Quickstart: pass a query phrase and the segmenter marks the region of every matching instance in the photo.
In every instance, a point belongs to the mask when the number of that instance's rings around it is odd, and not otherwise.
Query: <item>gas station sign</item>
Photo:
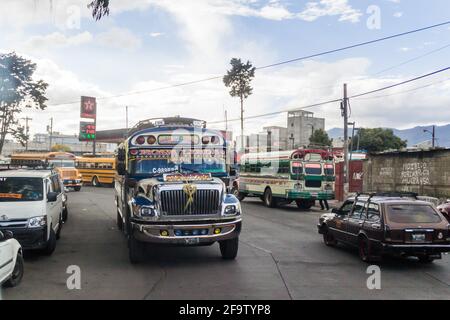
[[[96,138],[96,126],[94,123],[90,122],[80,122],[80,126],[79,139],[81,141],[94,141]]]

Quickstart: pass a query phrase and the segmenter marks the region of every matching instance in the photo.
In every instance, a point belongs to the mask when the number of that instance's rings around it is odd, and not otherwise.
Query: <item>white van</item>
[[[20,284],[23,277],[24,271],[24,262],[23,258],[22,249],[18,241],[13,238],[13,233],[9,231],[4,232],[0,231],[0,286],[3,285],[9,287],[14,287]]]
[[[46,254],[51,255],[55,249],[56,245],[56,241],[60,236],[63,223],[63,192],[58,174],[56,172],[48,170],[8,170],[6,171],[0,171],[0,231],[4,231],[8,230],[13,232],[14,238],[18,240],[24,250],[32,250],[37,249],[41,250]]]

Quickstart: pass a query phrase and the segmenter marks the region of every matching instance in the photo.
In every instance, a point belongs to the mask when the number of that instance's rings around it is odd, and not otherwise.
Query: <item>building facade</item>
[[[288,113],[287,124],[287,143],[290,149],[308,147],[310,138],[314,131],[320,129],[325,130],[325,119],[319,118],[314,117],[314,113],[302,110],[295,111],[291,111]]]

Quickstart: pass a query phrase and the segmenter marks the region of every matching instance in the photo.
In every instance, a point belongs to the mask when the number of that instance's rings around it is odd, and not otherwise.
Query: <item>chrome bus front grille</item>
[[[219,213],[220,207],[220,194],[219,190],[196,190],[193,196],[193,201],[189,202],[189,196],[182,190],[163,190],[160,195],[161,203],[161,207],[162,215],[214,215]]]

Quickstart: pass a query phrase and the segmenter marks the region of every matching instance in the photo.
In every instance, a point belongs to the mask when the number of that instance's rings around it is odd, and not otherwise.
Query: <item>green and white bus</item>
[[[239,197],[242,201],[245,197],[260,197],[263,201],[265,205],[272,208],[278,205],[288,204],[295,201],[298,207],[302,209],[309,209],[314,205],[316,200],[330,200],[335,198],[335,164],[333,154],[325,150],[299,149],[300,150],[246,154],[241,157],[240,162]]]

